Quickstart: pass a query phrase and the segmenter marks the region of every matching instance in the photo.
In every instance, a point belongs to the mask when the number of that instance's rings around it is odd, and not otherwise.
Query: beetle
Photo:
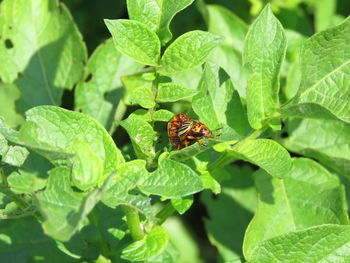
[[[196,120],[194,120],[185,114],[183,113],[179,113],[170,119],[167,126],[168,134],[169,139],[172,145],[178,150],[182,149],[194,143],[199,140],[203,137],[208,138],[214,138],[218,136],[213,135],[212,131],[204,124]]]

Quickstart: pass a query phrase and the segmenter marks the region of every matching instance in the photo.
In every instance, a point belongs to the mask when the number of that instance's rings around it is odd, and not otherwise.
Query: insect
[[[203,137],[210,138],[214,138],[216,137],[208,127],[204,124],[196,120],[191,119],[190,117],[185,114],[181,113],[174,116],[168,123],[168,136],[171,144],[179,150],[188,146],[194,143],[199,140]]]

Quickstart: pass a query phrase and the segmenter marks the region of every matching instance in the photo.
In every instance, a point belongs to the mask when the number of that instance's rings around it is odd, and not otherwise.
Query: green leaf
[[[101,160],[87,143],[76,140],[72,144],[72,152],[74,153],[72,171],[72,184],[81,190],[85,191],[97,185],[99,180],[103,174],[103,165]]]
[[[5,155],[9,148],[6,138],[0,133],[0,155]]]
[[[251,126],[255,129],[260,129],[263,125],[264,120],[269,117],[275,112],[279,105],[278,95],[279,91],[279,73],[284,58],[286,47],[286,39],[283,28],[279,21],[274,17],[269,4],[263,10],[255,21],[251,26],[247,34],[244,46],[243,56],[245,63],[250,65],[252,72],[248,80],[247,97],[248,119]]]
[[[47,179],[45,178],[40,177],[39,172],[24,170],[26,169],[21,169],[21,170],[13,172],[7,177],[8,184],[15,193],[23,194],[23,193],[27,194],[31,194],[38,190],[42,189],[46,186],[47,182]]]
[[[155,155],[154,144],[156,136],[156,132],[155,132],[150,124],[145,120],[138,117],[131,113],[128,118],[124,120],[120,123],[121,125],[128,133],[133,146],[133,148],[138,158],[143,159],[152,159]]]
[[[123,55],[116,50],[112,40],[110,39],[98,46],[89,59],[86,69],[84,81],[79,82],[75,91],[75,109],[92,117],[99,121],[108,131],[111,127],[115,114],[118,114],[118,110],[123,110],[124,105],[121,100],[122,96],[122,84],[120,78],[121,76],[133,73],[141,68],[141,65],[135,62],[129,58]]]
[[[158,169],[154,172],[145,180],[141,182],[138,188],[146,194],[158,195],[164,198],[178,198],[190,195],[200,191],[204,189],[203,184],[198,174],[186,165],[169,159],[164,159],[160,161]]]
[[[149,217],[154,217],[154,213],[153,209],[150,204],[150,199],[140,194],[135,194],[131,192],[133,190],[144,180],[149,177],[149,174],[145,167],[147,163],[143,160],[134,160],[129,162],[128,162],[121,165],[117,172],[117,178],[114,184],[110,186],[104,194],[102,198],[102,202],[108,206],[114,208],[120,205],[125,205],[133,208]]]
[[[198,67],[189,71],[178,73],[170,76],[173,83],[176,83],[182,86],[184,86],[192,89],[193,90],[197,90],[198,84],[202,76],[203,72],[202,68],[200,67]]]
[[[25,146],[34,150],[55,163],[65,163],[71,158],[74,153],[71,145],[76,141],[80,141],[89,145],[94,153],[99,157],[103,165],[103,177],[99,180],[102,181],[115,170],[124,160],[120,152],[107,132],[97,121],[87,116],[80,113],[66,110],[58,107],[50,106],[40,106],[31,109],[26,112],[26,123],[21,127],[20,134],[22,141]]]
[[[155,112],[154,111],[153,117],[152,115],[154,121],[158,121],[167,122],[175,115],[173,113],[167,110],[162,109],[160,110],[159,110]]]
[[[116,20],[112,20],[104,19],[105,23],[113,38],[115,46],[119,52],[129,57],[142,64],[156,66],[158,65],[160,54],[160,42],[158,36],[148,27],[144,24],[140,22],[132,20],[120,19]]]
[[[350,126],[338,120],[331,120],[323,121],[325,120],[305,119],[301,120],[295,119],[287,123],[289,137],[283,140],[282,143],[285,147],[291,151],[317,159],[323,164],[346,176],[350,175],[350,144],[349,140],[350,130]]]
[[[159,102],[174,102],[180,100],[189,98],[193,96],[197,93],[195,90],[173,83],[167,83],[163,84],[160,84],[158,89],[156,101]]]
[[[302,73],[301,82],[298,93],[294,99],[288,104],[283,107],[281,113],[287,116],[295,116],[328,119],[338,119],[350,123],[350,105],[348,102],[350,95],[349,82],[347,77],[350,72],[350,52],[347,52],[350,39],[350,19],[347,19],[345,22],[338,26],[316,34],[307,40],[303,46],[301,53],[301,67],[300,69]]]
[[[246,91],[248,72],[244,66],[243,68],[242,55],[245,37],[248,30],[248,27],[241,19],[228,9],[218,5],[207,5],[207,8],[209,15],[208,31],[217,35],[224,37],[224,41],[212,52],[208,60],[215,63],[224,69],[230,76],[235,87],[238,91],[241,97],[246,97]]]
[[[151,87],[145,86],[139,86],[141,87],[136,87],[128,97],[127,105],[128,104],[133,105],[137,105],[137,104],[144,108],[153,108],[156,104],[154,99],[154,95],[152,91]]]
[[[24,119],[22,115],[18,113],[18,110],[16,106],[16,102],[20,97],[20,91],[15,85],[9,84],[0,83],[0,105],[2,105],[0,108],[0,116],[2,116],[9,127],[15,127],[20,124],[23,123]]]
[[[160,72],[164,74],[173,74],[182,72],[190,70],[195,68],[199,66],[205,62],[208,57],[210,53],[215,47],[219,45],[222,39],[221,37],[208,32],[196,30],[185,33],[182,35],[173,42],[165,51],[161,59],[161,67]]]
[[[9,146],[7,149],[6,153],[3,153],[2,156],[1,161],[10,165],[20,167],[24,163],[26,159],[29,154],[29,152],[26,148],[18,146]]]
[[[261,243],[253,252],[251,257],[248,263],[279,263],[302,262],[347,262],[349,257],[350,243],[350,226],[332,225],[323,225],[321,226],[313,227],[305,230],[294,232],[279,236]]]
[[[138,1],[128,0],[127,2],[128,12],[130,19],[136,20],[140,22],[144,23],[152,30],[157,33],[163,46],[173,37],[169,29],[169,25],[174,16],[179,12],[184,9],[191,4],[195,0],[179,0],[175,1],[161,0],[148,0],[147,2],[136,0]]]
[[[1,260],[5,262],[36,262],[40,261],[54,263],[72,263],[77,262],[77,258],[73,257],[72,254],[66,254],[57,247],[57,243],[51,238],[44,234],[38,220],[33,217],[26,217],[19,220],[1,220],[0,225],[1,230],[0,237],[1,242],[0,253]],[[74,249],[77,254],[81,253],[82,249],[87,246],[86,242],[80,238],[76,238],[76,241]],[[68,247],[67,251],[71,250],[70,243],[64,243]],[[35,244],[41,244],[39,245],[33,245]]]
[[[229,154],[240,159],[247,161],[259,166],[273,176],[283,178],[289,171],[291,164],[291,159],[288,151],[275,141],[267,139],[257,139],[253,140],[243,140],[232,146],[226,148]]]
[[[93,208],[100,200],[101,196],[106,189],[106,186],[110,183],[108,179],[102,188],[96,189],[85,196],[83,194],[74,192],[71,188],[69,179],[70,175],[70,169],[59,167],[49,171],[50,178],[49,176],[48,186],[46,190],[37,194],[36,197],[40,211],[44,218],[44,222],[42,224],[44,230],[46,234],[58,240],[65,241],[69,240],[72,236],[79,228],[83,221]]]
[[[29,2],[25,0],[13,1],[7,0],[1,2],[0,34],[2,40],[7,40],[8,45],[0,45],[0,63],[1,67],[0,74],[1,79],[5,82],[10,83],[14,82],[20,91],[21,96],[16,103],[18,107],[17,111],[22,113],[29,108],[39,105],[45,104],[60,105],[63,92],[64,89],[72,89],[82,76],[87,53],[80,34],[69,12],[63,4],[57,4],[55,0],[41,0],[33,2]]]
[[[201,180],[203,184],[204,188],[210,189],[214,194],[219,194],[221,192],[221,188],[219,183],[213,178],[209,172],[204,172],[200,177]]]
[[[176,245],[176,247],[171,243],[173,242],[168,242],[166,248],[158,255],[149,259],[149,262],[156,263],[170,263],[181,262],[179,261],[180,255],[179,249]],[[187,261],[183,260],[183,257],[181,257],[184,263],[185,262],[191,262],[196,263],[193,261]],[[182,249],[181,252],[183,252]]]
[[[126,95],[125,93],[124,100],[125,104],[130,105],[139,105],[145,108],[151,108],[155,106],[155,97],[152,90],[152,81],[146,76],[149,74],[154,74],[151,72],[149,73],[139,73],[122,77],[121,79],[126,90]]]
[[[193,202],[193,196],[187,196],[183,198],[179,198],[171,199],[171,203],[172,205],[178,213],[182,215],[183,214],[192,206]]]
[[[244,243],[244,253],[246,258],[250,258],[254,250],[260,242],[280,235],[288,232],[302,229],[308,227],[324,224],[348,224],[349,221],[346,209],[345,196],[345,191],[335,175],[331,174],[327,170],[317,163],[309,159],[301,158],[294,158],[292,164],[292,168],[290,173],[285,175],[283,179],[273,178],[262,171],[256,173],[256,182],[259,193],[258,209],[246,232]]]
[[[201,193],[201,202],[205,205],[208,212],[208,218],[204,219],[206,231],[209,239],[212,244],[217,247],[219,254],[219,258],[216,262],[231,262],[238,258],[243,257],[242,246],[245,231],[255,211],[256,203],[256,191],[252,175],[253,173],[252,169],[246,166],[241,168],[234,166],[226,166],[223,168],[214,170],[212,176],[218,179],[222,177],[221,184],[221,194],[214,198],[211,193],[205,191]]]
[[[151,230],[143,239],[135,242],[123,249],[121,257],[124,259],[132,261],[143,261],[155,256],[159,254],[166,248],[169,238],[167,232],[160,226],[154,226]]]
[[[233,98],[234,89],[231,80],[224,70],[223,70],[216,65],[211,63],[206,63],[203,76],[202,77],[198,87],[199,93],[192,98],[192,105],[193,109],[200,119],[200,121],[207,125],[211,129],[221,128],[226,124],[232,127],[237,127],[241,134],[245,132],[246,127],[246,123],[243,123],[245,118],[243,108],[240,102],[239,97],[235,97],[236,101],[232,101],[236,105],[230,105],[235,109],[230,109],[229,105]],[[239,126],[243,126],[240,129]]]

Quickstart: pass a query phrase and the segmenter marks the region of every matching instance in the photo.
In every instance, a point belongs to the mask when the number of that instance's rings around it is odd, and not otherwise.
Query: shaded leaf
[[[60,263],[64,262],[69,263],[73,263],[78,260],[71,253],[70,255],[65,253],[57,247],[57,243],[51,238],[44,234],[40,225],[34,217],[26,217],[19,220],[1,220],[0,225],[1,229],[0,240],[1,240],[0,253],[1,260],[5,262],[29,262],[42,261],[56,263]],[[85,241],[77,237],[75,251],[78,253],[82,251],[87,245]],[[70,243],[65,245],[69,248]],[[69,252],[68,248],[66,252]]]
[[[133,194],[131,191],[135,189],[139,185],[141,181],[148,178],[149,174],[145,167],[147,163],[143,160],[135,160],[128,162],[121,165],[117,172],[116,181],[108,189],[104,194],[102,198],[102,202],[112,208],[121,205],[125,205],[133,208],[149,217],[154,217],[154,213],[153,209],[150,204],[150,199],[142,194]]]
[[[21,94],[20,98],[16,103],[17,111],[22,113],[26,110],[32,107],[45,104],[60,105],[63,92],[64,89],[72,89],[82,76],[87,53],[80,34],[69,12],[64,5],[56,3],[56,0],[41,0],[33,2],[29,2],[25,0],[16,1],[6,0],[1,3],[0,31],[1,39],[10,41],[12,48],[5,45],[0,45],[0,63],[1,67],[0,74],[2,80],[9,83],[14,82],[19,89]]]
[[[253,252],[248,263],[280,263],[303,262],[346,262],[350,256],[349,252],[350,250],[350,226],[332,225],[323,225],[321,226],[313,227],[305,230],[294,232],[279,236],[261,243]],[[301,248],[303,252],[301,254]]]
[[[121,99],[122,97],[122,84],[120,78],[121,76],[133,73],[143,67],[117,51],[111,38],[104,43],[98,46],[89,59],[86,69],[84,81],[79,82],[75,91],[75,109],[80,111],[96,119],[108,130],[111,128],[114,117],[118,110],[123,107]]]
[[[301,158],[295,158],[292,162],[292,168],[290,173],[285,175],[283,179],[273,178],[262,171],[256,173],[256,182],[259,193],[259,199],[257,211],[246,232],[243,249],[246,258],[250,258],[255,249],[261,241],[278,236],[285,233],[317,225],[326,224],[348,224],[349,220],[346,210],[345,195],[345,191],[335,175],[331,174],[327,170],[317,163],[309,159]]]
[[[223,42],[210,54],[209,61],[216,63],[226,71],[230,76],[234,85],[241,97],[246,98],[246,90],[248,73],[247,69],[243,66],[242,55],[245,37],[248,30],[248,27],[241,19],[228,9],[218,5],[207,5],[207,8],[209,16],[208,31],[221,36],[224,37]]]
[[[30,109],[26,113],[26,122],[21,128],[20,133],[23,144],[36,151],[55,163],[65,163],[71,158],[74,153],[72,150],[72,143],[77,140],[88,144],[94,152],[100,159],[103,165],[103,177],[99,179],[102,181],[116,169],[124,161],[123,157],[111,138],[104,128],[95,120],[87,116],[80,113],[66,110],[58,107],[50,106],[41,106]]]
[[[238,168],[234,166],[226,166],[225,168],[215,169],[212,174],[217,179],[221,178],[221,194],[214,199],[210,193],[205,191],[201,193],[201,200],[206,206],[208,213],[208,218],[205,218],[205,226],[209,240],[213,245],[217,247],[219,253],[217,262],[234,262],[243,256],[242,245],[246,229],[255,211],[256,203],[256,191],[252,177],[253,171],[248,167]]]
[[[283,140],[282,142],[285,147],[291,151],[317,159],[323,164],[346,176],[350,175],[350,144],[349,140],[350,130],[350,126],[337,120],[328,120],[326,121],[322,120],[306,119],[300,120],[296,119],[288,122],[288,129],[289,137]]]
[[[44,218],[44,222],[42,224],[44,230],[46,234],[58,240],[65,241],[69,240],[72,236],[80,227],[83,221],[93,208],[100,200],[101,196],[106,190],[106,188],[110,182],[110,180],[106,181],[105,185],[101,188],[96,189],[85,196],[83,194],[74,192],[71,188],[69,179],[70,175],[70,169],[58,167],[51,170],[47,189],[43,192],[38,193],[36,197],[40,212],[41,212]]]

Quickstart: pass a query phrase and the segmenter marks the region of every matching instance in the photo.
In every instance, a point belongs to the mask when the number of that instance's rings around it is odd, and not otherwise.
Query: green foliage
[[[1,30],[0,34],[3,41],[7,41],[7,44],[0,45],[0,63],[1,67],[0,76],[2,80],[7,83],[14,82],[20,91],[20,98],[18,102],[19,112],[22,113],[26,110],[32,107],[45,104],[56,105],[60,105],[63,92],[64,89],[72,89],[74,84],[80,79],[84,69],[84,63],[87,57],[85,44],[82,42],[82,38],[69,12],[63,4],[57,5],[55,0],[42,0],[34,2],[28,2],[24,0],[18,1],[7,0],[2,2],[0,12],[3,14],[0,19]]]
[[[248,79],[247,96],[247,100],[248,120],[253,129],[259,129],[263,126],[264,120],[272,115],[277,109],[279,102],[278,98],[279,88],[279,73],[285,53],[286,45],[286,39],[282,25],[274,16],[269,5],[267,5],[249,29],[245,41],[243,55],[244,60],[251,68],[252,73]]]
[[[315,35],[308,39],[303,45],[301,53],[301,63],[300,67],[302,74],[300,86],[296,97],[282,109],[285,114],[289,116],[296,116],[317,118],[326,119],[338,119],[349,123],[349,115],[350,107],[347,102],[350,97],[350,93],[348,88],[349,84],[346,77],[349,71],[349,62],[350,55],[346,48],[349,42],[349,29],[350,21],[348,18],[345,22],[333,28],[326,30]],[[319,67],[315,67],[315,63],[323,65]]]
[[[156,263],[221,262],[244,263],[347,262],[350,255],[348,217],[350,158],[350,143],[349,20],[336,11],[347,8],[341,0],[237,1],[233,4],[219,0],[213,5],[206,1],[180,0],[129,0],[124,4],[117,3],[116,16],[98,22],[105,28],[107,41],[98,38],[98,32],[91,32],[97,47],[87,60],[85,43],[67,8],[55,0],[5,0],[0,3],[0,223],[0,258],[5,262],[152,262]],[[168,123],[177,113],[183,113],[203,124],[197,131],[188,123]],[[77,0],[66,2],[72,6],[80,6],[97,12],[97,6]],[[72,7],[74,18],[80,27],[85,22]]]

